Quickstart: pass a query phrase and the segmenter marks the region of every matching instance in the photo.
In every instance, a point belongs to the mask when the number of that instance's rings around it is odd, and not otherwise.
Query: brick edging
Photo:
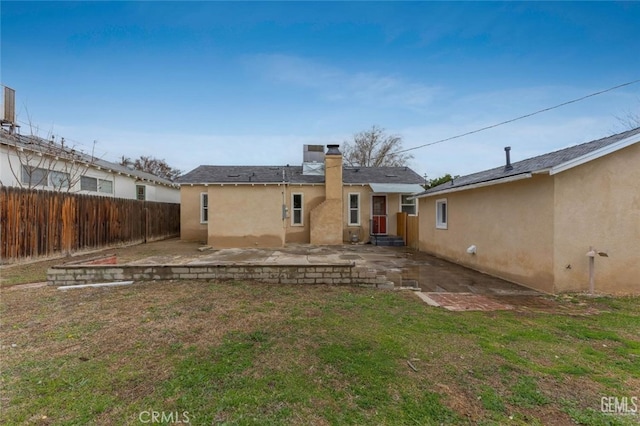
[[[57,286],[98,283],[118,281],[191,280],[248,280],[267,283],[296,284],[338,284],[347,285],[386,286],[388,281],[384,275],[378,275],[375,270],[357,266],[353,263],[336,264],[244,264],[213,263],[209,264],[185,265],[61,265],[50,268],[47,272],[47,284]]]

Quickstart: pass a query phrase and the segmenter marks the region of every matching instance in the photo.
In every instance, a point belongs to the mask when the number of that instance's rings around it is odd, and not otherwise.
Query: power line
[[[602,94],[624,87],[635,84],[640,82],[640,79],[639,79],[596,92],[568,101],[524,115],[511,119],[461,134],[446,138],[398,151],[395,153],[403,153],[442,143],[494,128],[526,118],[574,103]]]

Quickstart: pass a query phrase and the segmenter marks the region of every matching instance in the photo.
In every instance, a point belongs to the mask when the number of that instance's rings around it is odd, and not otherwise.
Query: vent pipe
[[[513,166],[511,165],[510,154],[511,147],[508,146],[504,148],[506,157],[506,160],[505,171],[508,171],[513,169]]]

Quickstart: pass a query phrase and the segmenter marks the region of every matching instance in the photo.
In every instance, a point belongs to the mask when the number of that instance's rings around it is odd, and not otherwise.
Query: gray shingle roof
[[[510,170],[505,170],[505,165],[491,169],[468,175],[456,178],[451,182],[447,182],[417,195],[417,196],[439,192],[465,186],[504,178],[517,175],[542,171],[556,166],[590,153],[597,150],[629,137],[640,133],[640,128],[636,128],[628,131],[607,137],[545,154],[520,161],[512,163],[513,168]]]
[[[294,184],[303,183],[324,183],[324,176],[302,175],[302,166],[222,166],[202,165],[177,179],[177,183],[184,184],[225,183],[278,183],[283,181]],[[424,183],[424,179],[411,169],[407,167],[343,167],[343,182],[348,184],[389,183],[413,183],[420,184]]]

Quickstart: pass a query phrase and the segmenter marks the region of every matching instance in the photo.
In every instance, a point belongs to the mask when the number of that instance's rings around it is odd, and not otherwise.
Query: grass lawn
[[[348,287],[267,285],[250,283],[158,282],[122,287],[61,291],[51,288],[1,290],[1,397],[0,424],[149,424],[153,419],[201,425],[220,424],[418,424],[564,424],[613,425],[638,424],[640,415],[602,414],[602,397],[613,397],[633,410],[635,400],[640,410],[640,298],[560,298],[554,311],[450,312],[426,305],[410,292],[380,291]]]

